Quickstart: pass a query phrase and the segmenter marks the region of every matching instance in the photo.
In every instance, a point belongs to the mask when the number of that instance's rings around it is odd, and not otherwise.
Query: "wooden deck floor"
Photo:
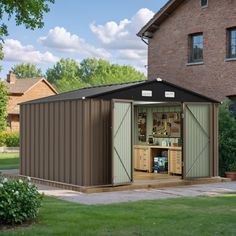
[[[134,181],[147,180],[157,180],[170,179],[174,180],[172,179],[181,179],[181,176],[171,175],[166,174],[168,173],[151,173],[140,171],[134,171]]]
[[[229,182],[231,179],[221,178],[203,178],[191,180],[183,180],[178,176],[171,176],[164,174],[150,174],[143,172],[139,173],[135,173],[137,179],[132,183],[128,185],[114,186],[97,186],[85,187],[47,180],[32,177],[31,179],[33,183],[56,187],[86,193],[94,193],[105,192],[122,191],[132,190],[149,189],[156,189],[166,187],[171,187],[191,185],[198,184],[217,183],[222,182]],[[2,173],[2,176],[15,178],[18,179],[25,179],[28,177],[15,174],[6,173]]]

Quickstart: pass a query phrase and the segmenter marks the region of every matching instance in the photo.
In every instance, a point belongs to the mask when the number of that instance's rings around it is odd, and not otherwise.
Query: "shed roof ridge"
[[[55,96],[64,94],[80,91],[90,89],[96,88],[100,88],[112,86],[126,85],[131,84],[139,83],[147,81],[148,80],[141,80],[139,81],[135,81],[123,83],[111,84],[106,84],[93,86],[81,88],[68,91],[57,94],[58,95],[52,95]]]

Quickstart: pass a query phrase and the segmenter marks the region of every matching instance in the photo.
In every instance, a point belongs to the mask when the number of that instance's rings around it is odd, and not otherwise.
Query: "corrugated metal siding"
[[[111,102],[99,100],[88,100],[84,101],[63,101],[51,103],[37,104],[27,104],[21,106],[21,166],[20,173],[29,176],[83,186],[102,185],[111,184]]]
[[[185,163],[185,178],[198,177],[206,177],[210,176],[210,137],[211,139],[210,130],[210,105],[206,104],[186,104],[185,109],[185,146],[186,150]]]
[[[116,184],[129,183],[132,179],[132,123],[131,119],[132,115],[132,103],[122,102],[114,102],[113,129],[114,149],[113,150],[113,183]]]

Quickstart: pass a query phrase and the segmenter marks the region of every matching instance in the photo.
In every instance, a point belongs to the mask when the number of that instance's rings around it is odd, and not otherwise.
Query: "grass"
[[[14,169],[18,169],[19,167],[19,153],[0,153],[0,170]]]
[[[26,235],[24,236],[51,235],[63,236],[72,235],[101,236],[144,235],[172,235],[190,236],[194,235],[198,236],[213,235],[236,235],[236,195],[226,195],[228,196],[216,197],[183,198],[168,200],[144,201],[129,203],[118,204],[89,206],[66,202],[52,198],[46,197],[43,202],[43,206],[36,224],[23,228],[23,227],[12,230],[8,230],[0,232],[0,236]]]

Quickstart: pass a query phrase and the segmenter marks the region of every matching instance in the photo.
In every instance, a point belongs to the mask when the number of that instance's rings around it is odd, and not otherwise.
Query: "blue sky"
[[[126,64],[130,64],[145,73],[146,57],[147,52],[146,47],[136,35],[137,31],[168,1],[166,0],[103,0],[95,1],[88,0],[84,1],[70,0],[56,0],[55,4],[51,5],[51,11],[44,16],[45,25],[43,29],[37,29],[33,31],[25,29],[24,26],[15,26],[15,23],[12,19],[8,24],[9,35],[5,40],[5,44],[3,50],[5,54],[5,58],[1,63],[3,67],[0,77],[5,79],[7,73],[14,64],[25,62],[30,62],[37,65],[44,71],[49,67],[51,67],[61,58],[72,58],[78,61],[88,57],[94,57],[106,59],[113,63]]]

